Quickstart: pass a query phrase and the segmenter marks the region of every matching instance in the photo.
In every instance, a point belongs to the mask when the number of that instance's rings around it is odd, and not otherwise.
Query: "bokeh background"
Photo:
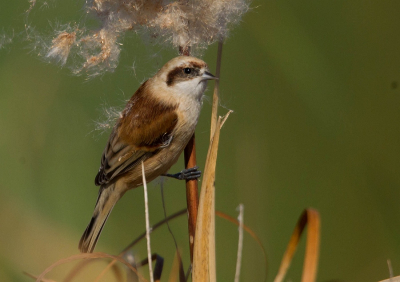
[[[236,217],[239,202],[245,205],[245,223],[258,234],[266,248],[269,262],[268,282],[272,280],[296,222],[304,207],[313,207],[319,210],[322,220],[322,235],[318,281],[378,281],[389,277],[387,259],[391,260],[395,276],[400,274],[400,211],[399,207],[400,163],[400,84],[400,2],[395,0],[371,1],[295,1],[255,0],[239,27],[235,28],[224,46],[221,81],[221,115],[229,109],[235,110],[222,130],[217,170],[216,191],[216,209]],[[108,135],[95,130],[96,122],[103,117],[106,107],[122,107],[142,82],[178,52],[174,50],[144,43],[139,35],[131,34],[125,37],[119,65],[116,71],[90,80],[72,75],[69,70],[42,61],[29,42],[22,40],[26,22],[46,36],[52,29],[51,24],[80,20],[84,16],[83,0],[65,1],[48,1],[46,6],[41,5],[27,17],[28,1],[1,1],[0,8],[0,250],[0,281],[33,281],[21,272],[38,274],[56,260],[78,253],[78,241],[90,218],[98,194],[93,182]],[[96,250],[116,254],[144,230],[143,188],[128,192],[114,209],[100,239]],[[233,281],[237,246],[237,227],[217,218],[217,268],[219,281]],[[245,235],[242,277],[241,281],[263,281],[265,270],[261,250],[250,236]],[[172,238],[165,226],[152,235],[152,249],[165,258],[164,278],[168,277],[175,249]],[[207,99],[196,131],[199,166],[203,168],[208,145],[211,99]],[[164,184],[167,214],[171,214],[185,207],[184,183],[168,179]],[[150,185],[150,219],[153,224],[164,218],[163,214],[159,181]],[[183,217],[170,223],[188,267],[187,219]],[[304,245],[303,239],[287,277],[288,282],[300,280]],[[216,46],[210,46],[202,58],[215,70]],[[59,267],[48,276],[60,282],[68,267]],[[135,248],[135,255],[145,258],[145,242]],[[182,159],[173,167],[173,171],[182,170]],[[105,262],[99,262],[98,269],[104,268]],[[80,281],[91,281],[80,275]],[[4,39],[12,37],[10,44]],[[110,276],[103,281],[112,281]]]

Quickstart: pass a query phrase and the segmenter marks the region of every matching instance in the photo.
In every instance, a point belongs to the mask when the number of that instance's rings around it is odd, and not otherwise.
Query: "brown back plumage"
[[[166,147],[171,141],[173,137],[172,133],[178,121],[178,117],[175,111],[178,105],[167,105],[156,99],[148,90],[145,81],[132,97],[122,112],[122,116],[117,123],[112,132],[102,156],[100,168],[95,180],[96,185],[103,185],[123,174],[153,155],[161,148]]]
[[[156,149],[163,145],[165,141],[169,139],[168,135],[171,134],[177,122],[178,117],[175,111],[178,105],[168,105],[155,98],[146,87],[147,80],[137,91],[133,97],[129,101],[127,106],[123,112],[118,131],[122,141],[137,147],[137,149],[141,149],[151,151]]]

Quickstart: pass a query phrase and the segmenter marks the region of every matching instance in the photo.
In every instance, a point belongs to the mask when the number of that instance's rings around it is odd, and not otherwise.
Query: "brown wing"
[[[116,177],[122,175],[153,155],[157,154],[159,150],[169,145],[173,138],[172,134],[178,120],[176,112],[177,105],[166,105],[157,101],[152,94],[146,89],[146,81],[137,91],[128,103],[124,110],[120,119],[114,127],[102,156],[100,169],[95,179],[95,185],[101,185],[106,184]]]

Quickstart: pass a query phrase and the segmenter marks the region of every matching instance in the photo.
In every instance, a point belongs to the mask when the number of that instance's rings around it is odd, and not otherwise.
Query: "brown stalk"
[[[187,201],[188,223],[189,237],[190,253],[191,263],[193,263],[193,257],[194,241],[196,229],[196,225],[198,208],[199,203],[198,190],[198,182],[197,178],[192,180],[186,180],[186,191]],[[184,152],[185,168],[188,169],[196,166],[196,156],[195,137],[194,133],[193,135],[186,147],[185,146]]]
[[[197,215],[199,199],[198,194],[198,182],[197,178],[192,180],[186,180],[186,190],[187,202],[188,222],[189,240],[190,250],[190,255],[191,263],[193,263],[193,254],[194,242],[196,227]],[[196,166],[196,155],[195,138],[194,133],[186,146],[184,150],[184,154],[185,168],[188,169]],[[189,56],[190,54],[190,46],[185,46],[183,47],[179,47],[179,51],[180,55]]]

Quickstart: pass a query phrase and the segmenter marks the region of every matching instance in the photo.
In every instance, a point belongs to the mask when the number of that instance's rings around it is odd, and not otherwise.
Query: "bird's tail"
[[[104,226],[106,221],[114,206],[121,196],[118,192],[114,190],[115,186],[115,183],[104,186],[100,186],[99,193],[96,205],[90,222],[82,236],[79,243],[79,248],[82,253],[92,253],[98,240],[101,232]]]

